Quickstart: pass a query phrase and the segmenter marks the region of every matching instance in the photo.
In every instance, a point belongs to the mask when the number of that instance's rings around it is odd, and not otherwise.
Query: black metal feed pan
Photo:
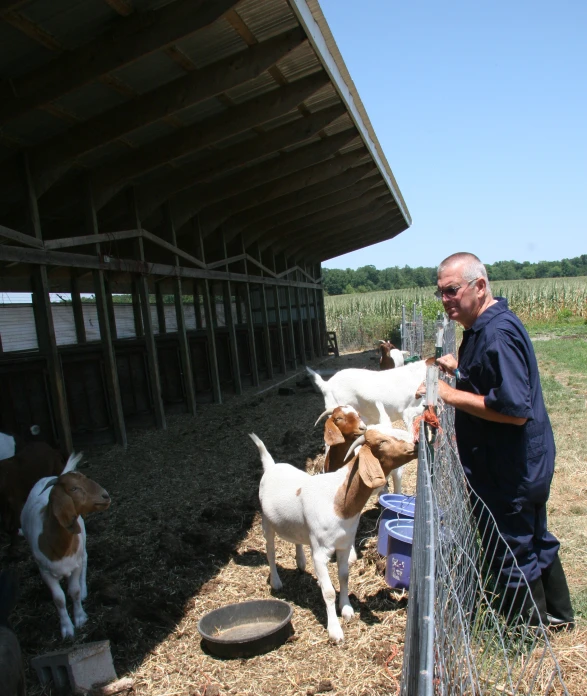
[[[276,599],[254,600],[227,605],[212,611],[202,617],[197,625],[202,638],[203,647],[215,655],[228,658],[253,656],[267,652],[282,644],[293,632],[291,621],[293,611],[289,603]]]

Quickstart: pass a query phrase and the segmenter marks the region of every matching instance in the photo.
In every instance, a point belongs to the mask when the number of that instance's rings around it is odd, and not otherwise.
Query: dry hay
[[[21,575],[21,597],[12,619],[25,656],[29,696],[51,696],[51,689],[42,689],[28,663],[35,655],[91,641],[109,639],[118,676],[132,676],[135,694],[154,696],[212,696],[216,694],[258,694],[263,696],[326,693],[365,696],[396,693],[399,686],[408,595],[389,589],[383,577],[384,563],[376,551],[377,510],[372,499],[363,514],[357,536],[359,559],[350,572],[350,594],[356,617],[344,626],[345,643],[335,647],[327,640],[325,607],[309,556],[305,573],[296,570],[293,545],[277,540],[277,559],[284,586],[277,594],[270,590],[257,495],[261,469],[258,452],[246,434],[253,431],[261,437],[277,461],[286,461],[312,472],[321,468],[323,457],[322,428],[312,428],[324,402],[301,377],[287,383],[296,393],[280,397],[276,390],[230,398],[224,405],[205,405],[195,417],[170,416],[167,431],[146,430],[130,433],[128,450],[113,446],[87,450],[80,470],[100,482],[114,499],[109,511],[87,519],[89,564],[88,575],[89,596],[84,605],[90,619],[72,641],[61,641],[54,603],[23,543],[14,559],[8,559],[3,537],[2,565],[13,564]],[[196,624],[206,612],[235,601],[278,596],[292,604],[294,635],[276,651],[249,659],[221,660],[203,652]],[[561,642],[560,658],[567,680],[570,675],[574,683],[585,684],[584,631],[558,638]],[[327,360],[323,368],[377,367],[372,350]],[[415,462],[404,473],[404,488],[409,494],[415,490]],[[334,562],[330,574],[338,588]],[[587,694],[587,686],[571,693]]]

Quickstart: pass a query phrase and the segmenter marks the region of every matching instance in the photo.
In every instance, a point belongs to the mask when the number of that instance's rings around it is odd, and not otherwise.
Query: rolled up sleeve
[[[513,336],[506,334],[498,334],[488,348],[483,363],[493,386],[484,398],[485,406],[505,415],[532,420],[534,416],[532,406],[528,363],[525,352]]]

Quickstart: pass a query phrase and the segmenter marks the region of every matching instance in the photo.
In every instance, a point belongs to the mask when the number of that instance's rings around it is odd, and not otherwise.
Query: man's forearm
[[[484,396],[458,390],[451,387],[443,382],[439,381],[439,394],[444,401],[448,404],[471,415],[493,422],[509,424],[521,426],[525,424],[527,419],[518,417],[505,415],[497,411],[486,406],[484,400]]]

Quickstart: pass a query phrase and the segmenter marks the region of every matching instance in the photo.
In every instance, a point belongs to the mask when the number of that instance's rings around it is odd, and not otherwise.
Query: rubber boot
[[[574,627],[574,613],[572,608],[568,586],[565,574],[558,554],[553,563],[546,569],[542,573],[541,579],[544,588],[546,603],[548,623],[549,627],[554,630],[572,630]]]
[[[518,587],[506,587],[503,592],[503,599],[500,611],[508,624],[513,625],[518,621],[518,617],[521,616],[523,621],[529,625],[534,626],[538,626],[542,622],[545,626],[548,623],[545,593],[541,578],[529,583],[530,591],[529,593],[525,583],[521,583]]]

